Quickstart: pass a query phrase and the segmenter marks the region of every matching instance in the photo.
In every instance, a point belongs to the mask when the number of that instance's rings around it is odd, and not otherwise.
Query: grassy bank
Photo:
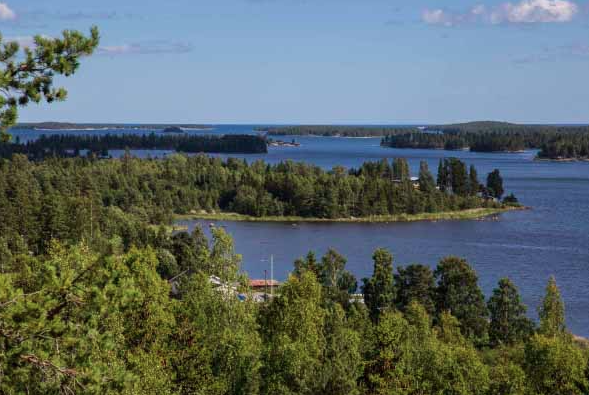
[[[479,219],[495,215],[509,211],[526,209],[523,207],[503,207],[501,208],[482,208],[454,211],[435,213],[405,214],[397,215],[375,216],[357,218],[353,217],[335,219],[317,218],[311,218],[292,216],[277,216],[257,217],[233,213],[206,213],[182,215],[175,216],[177,220],[201,219],[205,220],[226,221],[267,222],[342,222],[347,223],[356,222],[375,223],[398,222],[430,221],[451,220],[466,220]]]

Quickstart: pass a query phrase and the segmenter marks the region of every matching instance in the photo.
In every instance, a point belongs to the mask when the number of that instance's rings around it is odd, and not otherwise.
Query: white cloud
[[[568,22],[572,20],[579,10],[577,4],[567,0],[525,0],[517,4],[505,3],[491,13],[491,18],[494,23],[510,22],[511,23],[540,23],[563,22]]]
[[[12,20],[16,19],[16,13],[5,3],[0,2],[0,20]]]
[[[426,9],[423,13],[422,17],[423,21],[429,24],[435,24],[448,26],[452,26],[452,15],[440,9],[432,10]]]
[[[454,12],[437,9],[432,10],[426,9],[422,15],[422,20],[428,24],[447,26],[454,26],[469,23],[512,24],[533,23],[560,23],[572,21],[579,12],[580,7],[572,1],[566,0],[523,0],[517,3],[507,2],[491,8],[481,5],[477,5],[465,12]]]

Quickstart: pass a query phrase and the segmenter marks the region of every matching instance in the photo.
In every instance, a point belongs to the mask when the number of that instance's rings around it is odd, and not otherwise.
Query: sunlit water
[[[413,172],[417,172],[420,160],[426,160],[435,172],[439,158],[454,156],[476,166],[481,177],[495,168],[501,169],[507,192],[514,192],[523,204],[531,206],[532,210],[502,214],[498,220],[470,221],[452,221],[378,224],[272,223],[214,222],[225,227],[234,238],[237,251],[243,255],[243,268],[253,277],[263,277],[265,269],[269,271],[269,256],[273,253],[275,262],[274,273],[277,278],[284,279],[292,269],[293,260],[313,249],[321,256],[331,246],[348,258],[348,267],[359,279],[370,275],[372,270],[371,254],[377,247],[385,247],[393,252],[396,265],[423,263],[434,267],[441,257],[452,254],[466,258],[477,270],[483,290],[488,296],[501,277],[508,276],[517,284],[533,318],[549,276],[555,275],[565,300],[568,325],[574,333],[589,337],[589,174],[589,163],[559,163],[534,161],[535,151],[518,154],[476,153],[452,151],[388,149],[380,147],[378,138],[358,138],[293,137],[303,145],[297,148],[271,148],[267,155],[237,155],[251,161],[259,159],[274,163],[289,159],[311,163],[329,169],[336,165],[355,167],[368,160],[399,157],[407,158]],[[251,125],[225,125],[210,131],[193,131],[189,133],[252,133]],[[182,221],[192,229],[199,222],[208,230],[209,221]],[[25,139],[38,137],[39,131],[18,132]],[[135,152],[140,156],[160,156],[169,152],[147,152]],[[84,133],[104,133],[108,131],[93,131]],[[121,155],[119,150],[112,155]]]

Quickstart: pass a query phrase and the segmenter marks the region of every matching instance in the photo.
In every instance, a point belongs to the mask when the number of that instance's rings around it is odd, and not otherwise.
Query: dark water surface
[[[355,167],[365,161],[399,157],[407,158],[413,173],[417,173],[420,160],[426,160],[435,172],[439,158],[453,156],[476,166],[481,178],[496,167],[503,173],[506,190],[515,193],[523,204],[531,206],[532,210],[502,214],[498,220],[470,221],[452,221],[382,224],[268,223],[219,222],[234,238],[237,252],[243,255],[243,268],[253,277],[263,277],[264,269],[269,269],[268,258],[273,253],[275,260],[274,272],[277,278],[284,279],[292,268],[293,260],[312,249],[321,255],[331,246],[348,258],[348,267],[359,279],[372,273],[371,254],[377,247],[386,247],[394,253],[395,265],[422,263],[434,267],[441,257],[452,254],[466,258],[477,270],[484,293],[488,296],[501,277],[508,276],[517,284],[532,317],[537,317],[536,309],[543,295],[549,275],[555,275],[566,303],[567,324],[574,333],[589,337],[589,163],[559,163],[534,161],[535,151],[513,154],[456,152],[428,150],[402,150],[379,147],[379,138],[357,138],[293,137],[302,144],[300,148],[270,148],[268,155],[240,155],[250,161],[260,159],[273,163],[289,159],[308,162],[329,169],[336,165]],[[252,127],[245,125],[222,125],[211,131],[191,131],[191,133],[252,133]],[[41,131],[20,132],[24,138],[35,138]],[[208,229],[208,221],[183,221],[191,228],[200,222]],[[107,131],[93,131],[83,133],[103,133]],[[142,157],[148,153],[136,153]]]

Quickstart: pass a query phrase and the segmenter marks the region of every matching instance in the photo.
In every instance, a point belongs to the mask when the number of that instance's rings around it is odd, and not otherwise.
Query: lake
[[[497,167],[502,172],[507,192],[514,192],[523,204],[531,206],[532,210],[506,213],[493,220],[374,224],[346,223],[254,223],[218,221],[234,238],[237,252],[243,255],[243,268],[252,277],[263,278],[264,270],[269,270],[269,256],[274,254],[274,276],[283,281],[292,269],[293,260],[313,249],[320,256],[331,246],[348,258],[348,268],[360,279],[372,274],[372,252],[379,247],[388,248],[395,256],[395,265],[422,263],[434,267],[441,258],[451,254],[466,258],[479,275],[481,285],[487,297],[502,276],[510,277],[519,288],[531,316],[537,317],[536,309],[544,293],[545,286],[550,275],[555,275],[566,304],[567,324],[572,332],[589,338],[589,163],[579,162],[558,163],[534,161],[535,151],[513,154],[426,150],[404,150],[379,147],[379,138],[285,137],[281,140],[295,139],[301,147],[270,147],[267,155],[234,155],[251,161],[261,159],[271,163],[287,160],[304,161],[329,169],[336,165],[355,167],[365,161],[399,157],[407,158],[413,173],[417,173],[420,160],[427,160],[434,173],[440,158],[453,156],[476,166],[481,178]],[[251,125],[221,125],[210,131],[190,131],[190,133],[254,133]],[[25,139],[32,139],[45,132],[28,130],[14,133]],[[191,229],[199,223],[208,231],[208,221],[181,221]],[[102,131],[73,132],[74,133],[127,133],[120,130]],[[137,152],[138,156],[157,155],[152,152]]]

